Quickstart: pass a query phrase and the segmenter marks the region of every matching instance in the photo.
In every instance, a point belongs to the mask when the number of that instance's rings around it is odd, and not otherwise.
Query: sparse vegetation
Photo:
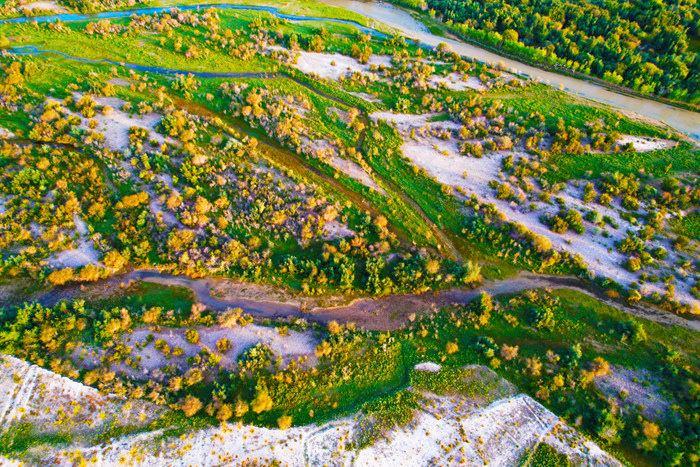
[[[40,457],[55,447],[95,444],[140,431],[162,430],[163,437],[185,434],[216,424],[245,423],[286,430],[355,413],[360,417],[358,435],[344,446],[358,450],[384,440],[397,426],[408,431],[432,394],[490,403],[523,391],[624,461],[676,465],[697,463],[698,337],[687,317],[698,312],[698,150],[672,131],[458,55],[444,44],[431,48],[368,28],[362,16],[304,0],[284,7],[315,18],[302,22],[267,9],[189,8],[75,21],[1,22],[0,113],[0,350],[127,402],[147,403],[157,418],[96,426],[88,435],[63,421],[70,409],[62,407],[55,427],[32,425],[20,416],[0,426],[0,455]],[[631,26],[615,71],[603,62],[599,43],[586,58],[572,50],[596,38],[581,12],[616,10],[579,4],[574,17],[544,33],[567,36],[561,44],[535,44],[519,10],[488,26],[499,5],[472,16],[481,7],[430,2],[462,34],[483,36],[482,26],[497,30],[499,45],[518,51],[544,48],[552,61],[657,95],[692,100],[694,74],[685,37],[693,29],[692,8],[680,5],[681,17],[639,26],[639,4],[628,19],[612,15],[609,27]],[[658,419],[597,385],[621,368],[649,372],[660,384],[659,398],[668,399],[668,414]],[[608,298],[608,305],[574,290],[508,289],[508,281],[526,280],[539,272]],[[132,7],[141,2],[62,1],[55,7],[88,13]],[[563,465],[570,461],[544,442],[521,459],[524,465]],[[381,331],[360,330],[351,317],[371,310],[392,323]],[[409,313],[394,306],[440,291],[434,308]],[[688,326],[666,326],[626,312],[648,312]],[[27,2],[15,1],[1,6],[2,17],[19,16]],[[469,290],[493,279],[503,295]],[[318,310],[349,310],[331,320]],[[415,364],[428,362],[432,371],[415,371]],[[476,298],[469,303],[451,300],[449,295]],[[575,22],[582,37],[571,36]],[[337,15],[344,21],[317,19]]]

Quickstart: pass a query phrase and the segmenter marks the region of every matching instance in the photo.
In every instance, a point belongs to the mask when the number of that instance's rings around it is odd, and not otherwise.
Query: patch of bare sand
[[[646,417],[657,420],[665,417],[669,412],[671,403],[661,395],[657,380],[646,370],[635,370],[613,365],[610,373],[595,379],[596,386],[605,394],[616,399],[623,408],[638,407]]]
[[[427,372],[436,373],[440,371],[442,367],[441,365],[433,362],[423,362],[419,363],[414,366],[414,370],[419,371],[423,371]]]
[[[385,190],[379,186],[369,174],[358,163],[341,157],[336,154],[333,154],[326,160],[331,166],[368,187],[382,194],[385,194]]]
[[[94,118],[97,122],[97,126],[96,130],[104,134],[106,144],[111,150],[123,151],[129,147],[129,129],[132,127],[137,127],[145,129],[149,132],[149,139],[155,141],[159,144],[165,143],[165,137],[156,132],[155,129],[162,119],[162,115],[155,113],[149,113],[142,115],[131,115],[119,109],[124,105],[124,101],[115,98],[97,97],[94,101],[103,106],[109,106],[112,110],[106,114],[98,113]]]
[[[370,174],[358,163],[349,159],[340,156],[337,149],[329,142],[323,139],[311,140],[304,138],[302,145],[304,152],[311,154],[348,176],[358,181],[364,185],[382,194],[386,193],[384,189],[380,187]]]
[[[22,422],[31,423],[41,433],[61,432],[72,431],[81,433],[95,430],[114,424],[127,426],[132,425],[142,425],[157,417],[164,410],[146,402],[135,400],[131,401],[113,396],[100,394],[98,390],[10,356],[2,355],[0,359],[0,433],[14,424]]]
[[[128,80],[121,78],[116,77],[118,78],[113,78],[108,81],[111,84],[117,86],[125,87],[129,87],[131,84]]]
[[[331,221],[327,222],[323,225],[323,233],[322,238],[325,240],[334,240],[344,238],[348,238],[352,237],[357,234],[345,224],[339,222],[335,220]]]
[[[68,11],[63,6],[52,0],[53,1],[37,1],[25,4],[18,7],[25,13],[33,14],[39,12],[46,11],[58,13],[63,13]]]
[[[107,112],[98,111],[93,119],[96,123],[95,128],[90,128],[89,123],[90,119],[86,118],[81,115],[73,113],[81,118],[81,129],[95,131],[104,135],[105,146],[115,151],[122,151],[128,148],[130,143],[129,136],[130,127],[137,127],[147,130],[149,135],[148,141],[152,141],[160,145],[172,140],[163,136],[155,131],[163,116],[154,112],[141,115],[129,114],[120,109],[126,102],[118,98],[110,97],[93,97],[94,101],[100,106],[109,108]],[[76,101],[81,98],[82,94],[77,92],[72,95]]]
[[[437,113],[415,114],[404,114],[394,113],[390,111],[379,111],[371,114],[370,117],[374,122],[381,120],[388,122],[404,135],[415,129],[419,130],[423,129],[428,131],[433,130],[458,131],[462,125],[456,122],[449,120],[432,121],[441,114]]]
[[[52,268],[56,269],[69,268],[67,267],[75,268],[84,266],[88,264],[97,264],[98,260],[98,254],[92,243],[93,242],[81,242],[77,248],[62,251],[55,254],[48,260],[48,265]]]
[[[300,51],[297,53],[296,62],[293,66],[307,74],[313,74],[326,79],[337,80],[356,72],[365,73],[369,73],[373,67],[391,67],[391,57],[383,55],[377,56],[375,55],[371,56],[367,64],[363,64],[354,58],[336,53],[324,53]]]
[[[473,90],[482,91],[488,89],[477,76],[466,76],[457,72],[453,72],[445,76],[433,75],[429,80],[429,84],[434,88],[444,87],[450,90],[457,91]]]
[[[348,112],[342,109],[335,107],[329,107],[327,110],[328,114],[337,116],[342,122],[346,124],[346,125],[350,123],[349,115]]]
[[[549,238],[554,248],[565,251],[573,255],[580,255],[594,274],[613,279],[627,287],[638,280],[637,275],[623,267],[626,257],[618,251],[615,245],[626,236],[625,223],[618,214],[613,215],[620,223],[618,229],[608,228],[608,236],[601,236],[593,226],[588,225],[583,235],[570,232],[561,234],[551,231],[541,220],[543,215],[555,215],[559,210],[558,205],[542,203],[517,203],[496,198],[494,190],[487,184],[492,180],[502,180],[499,176],[502,159],[508,154],[503,152],[485,155],[481,158],[466,157],[459,154],[456,141],[443,141],[434,138],[427,142],[406,141],[402,147],[405,156],[440,182],[452,186],[461,188],[467,193],[476,194],[482,201],[494,204],[510,221],[520,223],[533,232]],[[559,196],[569,208],[584,208],[581,201],[565,193],[560,193]],[[663,291],[662,287],[652,284],[645,284],[642,288],[643,292]],[[686,300],[690,298],[679,289],[679,297]]]
[[[157,196],[154,192],[149,192],[150,198],[149,207],[152,213],[158,222],[162,222],[166,225],[172,227],[182,227],[182,225],[173,212],[167,209],[164,204],[164,196]]]
[[[460,155],[457,139],[445,140],[429,136],[412,138],[409,131],[445,122],[430,122],[431,115],[410,115],[387,112],[376,112],[370,116],[375,120],[384,120],[395,126],[403,138],[402,152],[412,163],[443,184],[458,188],[467,195],[474,194],[482,201],[495,205],[510,221],[520,223],[533,232],[550,239],[554,248],[582,257],[593,274],[612,279],[628,287],[638,280],[638,275],[624,268],[626,257],[617,250],[616,243],[623,239],[632,226],[615,210],[595,205],[596,210],[614,219],[619,227],[606,227],[606,235],[601,235],[598,228],[587,222],[584,234],[570,232],[558,235],[541,222],[544,215],[555,215],[560,207],[554,203],[532,202],[517,202],[498,199],[489,184],[490,180],[505,181],[505,177],[501,174],[502,159],[508,155],[525,155],[512,150],[489,153],[480,158]],[[566,191],[557,195],[567,207],[584,211],[591,208]],[[690,295],[688,283],[679,283],[676,292],[676,298],[687,303],[694,303],[695,299]],[[640,288],[643,293],[664,292],[662,284],[646,283]]]
[[[99,254],[92,241],[88,236],[89,233],[87,225],[76,213],[73,218],[76,232],[79,236],[79,240],[77,248],[64,250],[53,255],[48,259],[48,265],[52,268],[81,267],[90,264],[97,264],[99,261]]]
[[[231,328],[218,326],[200,326],[193,328],[197,330],[199,340],[195,343],[190,342],[185,335],[186,328],[139,328],[121,337],[122,342],[133,348],[131,355],[138,363],[137,368],[123,364],[117,364],[112,368],[118,372],[136,378],[147,377],[161,379],[163,369],[167,366],[173,366],[185,372],[189,367],[188,359],[208,350],[220,356],[220,367],[229,370],[235,369],[238,358],[247,350],[256,345],[261,344],[267,347],[286,364],[301,357],[306,357],[307,364],[313,364],[316,360],[314,351],[319,342],[313,333],[287,330],[283,334],[278,328],[253,324]],[[97,365],[101,358],[101,350],[83,347],[74,354],[74,360],[83,362],[84,366],[91,367]],[[217,349],[217,342],[227,338],[231,347],[223,352]],[[166,342],[170,350],[167,354],[156,348],[156,341]],[[181,350],[180,355],[174,355],[171,350],[176,348]]]
[[[623,135],[617,141],[617,145],[623,146],[630,143],[636,152],[645,152],[671,148],[676,146],[678,142],[672,140],[656,138],[635,136],[631,135]]]
[[[377,97],[371,94],[360,92],[349,92],[349,94],[353,95],[360,98],[372,103],[381,103],[382,101]]]
[[[440,396],[422,392],[422,407],[416,410],[413,420],[405,426],[391,428],[384,437],[373,444],[357,450],[347,450],[347,444],[357,439],[371,420],[360,414],[317,425],[306,425],[283,430],[241,425],[229,425],[196,431],[181,437],[175,437],[154,441],[159,433],[121,438],[103,446],[77,448],[85,458],[92,458],[97,464],[109,464],[134,458],[131,453],[138,453],[139,464],[164,463],[171,465],[209,465],[257,463],[269,464],[276,463],[293,466],[312,465],[449,465],[463,463],[467,465],[516,465],[525,451],[543,440],[569,455],[575,462],[584,465],[621,465],[615,459],[583,436],[560,421],[558,417],[528,396],[521,394],[500,399],[490,404],[488,393],[474,398],[457,394]],[[47,460],[64,461],[76,452],[75,448],[64,451],[57,450],[46,454]]]
[[[0,127],[0,139],[10,139],[15,137],[15,134],[11,131],[3,127]]]

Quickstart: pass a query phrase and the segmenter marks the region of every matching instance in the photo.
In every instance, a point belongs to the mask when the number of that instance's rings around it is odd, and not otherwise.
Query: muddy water
[[[416,318],[450,305],[466,304],[477,298],[482,291],[495,295],[512,294],[539,288],[566,289],[576,290],[603,301],[625,312],[666,325],[676,325],[700,331],[700,321],[691,321],[663,311],[649,308],[625,306],[611,301],[600,292],[589,288],[579,279],[571,277],[549,276],[526,273],[504,280],[487,282],[477,289],[450,289],[434,293],[393,295],[377,298],[360,298],[346,304],[331,307],[303,305],[298,299],[261,299],[259,294],[241,292],[240,282],[222,278],[212,278],[194,279],[183,276],[175,276],[152,270],[136,270],[124,275],[114,277],[97,283],[82,285],[72,285],[52,290],[31,299],[50,307],[60,301],[81,298],[95,299],[115,295],[123,284],[133,281],[144,281],[163,285],[184,287],[191,290],[196,301],[215,311],[239,307],[257,319],[302,318],[324,324],[334,320],[342,323],[353,322],[360,327],[371,330],[391,330],[401,328]]]
[[[622,94],[595,83],[543,70],[460,41],[431,34],[423,24],[413,18],[408,12],[383,2],[371,1],[365,2],[357,0],[319,0],[328,4],[348,9],[390,26],[405,35],[433,47],[444,41],[461,55],[492,64],[504,64],[506,68],[534,79],[588,99],[610,105],[624,111],[662,122],[700,142],[700,113],[678,108],[656,101]]]
[[[441,42],[445,42],[461,55],[492,64],[500,63],[512,70],[566,91],[601,103],[608,104],[621,110],[664,123],[700,142],[700,113],[678,108],[652,100],[620,94],[601,85],[588,81],[574,78],[543,70],[499,55],[461,41],[438,36],[430,33],[424,25],[415,19],[407,12],[382,2],[351,0],[319,0],[325,3],[350,10],[387,25],[410,37],[430,46],[435,46]],[[382,33],[348,20],[310,16],[283,14],[275,7],[260,5],[244,5],[227,3],[179,5],[175,2],[167,6],[104,12],[91,15],[72,14],[68,13],[26,18],[0,19],[0,24],[61,21],[66,22],[99,19],[112,19],[128,17],[134,14],[157,14],[177,7],[183,10],[195,10],[207,7],[214,7],[222,9],[264,11],[286,20],[299,22],[310,21],[328,21],[353,25],[363,31],[381,35]]]
[[[424,313],[436,308],[454,303],[461,304],[472,301],[482,289],[493,294],[514,293],[529,289],[545,287],[569,288],[600,297],[575,281],[557,278],[529,275],[487,284],[479,290],[450,290],[434,294],[412,295],[398,295],[376,299],[361,299],[347,305],[331,308],[316,308],[305,312],[298,303],[266,301],[244,297],[218,298],[211,295],[214,279],[197,280],[165,275],[150,271],[136,271],[124,276],[113,279],[102,284],[116,286],[120,281],[141,280],[186,287],[192,290],[198,301],[215,310],[240,307],[259,318],[274,318],[296,316],[323,323],[333,320],[344,322],[352,321],[367,329],[394,329],[407,323],[414,314]],[[678,130],[688,134],[700,142],[700,114],[676,108],[650,100],[622,95],[590,82],[560,75],[517,62],[468,44],[434,35],[404,11],[383,3],[352,0],[322,0],[327,3],[349,9],[386,24],[432,47],[444,41],[462,55],[490,63],[501,62],[519,72],[590,99],[609,104],[622,110],[636,113],[645,117],[661,121]],[[687,320],[664,312],[641,308],[622,307],[627,312],[666,324],[674,324],[700,331],[700,322]],[[67,287],[36,298],[42,303],[51,304],[61,299],[79,297],[83,293],[79,287]],[[98,17],[111,18],[128,16],[135,11],[103,13],[89,17],[78,15],[55,15],[37,19],[44,22],[60,20],[77,21]],[[319,20],[324,18],[282,15],[275,8],[261,7],[256,9],[267,11],[292,21]],[[166,8],[139,9],[140,14],[156,14]],[[27,22],[26,17],[13,20],[0,20],[0,24],[12,22]],[[219,5],[220,8],[251,9],[245,6]],[[39,49],[25,51],[31,54],[40,53]],[[199,5],[190,5],[185,9],[194,9]],[[335,21],[353,23],[344,20]]]

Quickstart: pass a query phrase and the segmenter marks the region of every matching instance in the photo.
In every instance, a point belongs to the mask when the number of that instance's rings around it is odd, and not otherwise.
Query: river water
[[[545,288],[575,290],[598,299],[625,312],[666,325],[677,325],[700,332],[700,320],[687,320],[679,316],[657,309],[638,306],[634,307],[611,301],[603,292],[574,277],[547,276],[524,272],[517,276],[502,280],[486,282],[476,289],[449,289],[433,293],[392,295],[376,298],[360,298],[339,306],[302,305],[300,301],[291,298],[287,301],[261,298],[255,294],[241,292],[235,280],[220,278],[207,278],[195,279],[183,276],[175,276],[154,270],[135,270],[120,276],[116,276],[89,284],[71,284],[36,294],[31,300],[51,307],[64,300],[72,300],[87,296],[94,298],[109,298],[124,284],[134,281],[143,281],[168,286],[184,287],[192,291],[196,301],[203,304],[210,310],[219,311],[239,307],[259,319],[272,319],[296,317],[319,323],[327,323],[333,320],[343,323],[352,322],[365,329],[378,330],[390,330],[402,327],[410,323],[415,315],[420,315],[449,305],[466,304],[479,297],[481,292],[487,292],[492,295],[514,294],[527,290]]]
[[[0,24],[45,23],[58,22],[72,22],[105,19],[112,19],[127,18],[133,15],[153,15],[170,11],[175,8],[181,11],[196,11],[208,8],[214,8],[227,10],[254,11],[266,12],[274,15],[281,19],[298,22],[321,21],[352,25],[361,31],[375,35],[384,36],[384,34],[373,29],[351,20],[303,15],[286,14],[279,11],[277,7],[261,5],[250,5],[230,3],[199,3],[197,4],[157,6],[115,11],[106,11],[92,14],[62,13],[31,17],[19,17],[0,19]]]
[[[461,55],[489,63],[502,63],[518,72],[581,96],[653,119],[662,121],[700,141],[700,114],[644,99],[619,94],[593,83],[544,71],[455,40],[447,39],[431,34],[426,27],[406,12],[384,3],[352,0],[321,0],[327,3],[354,11],[401,31],[405,35],[430,46],[445,42]],[[390,329],[405,324],[409,311],[453,303],[465,303],[475,298],[479,291],[451,290],[432,295],[411,295],[386,297],[381,299],[361,299],[349,305],[328,309],[315,309],[309,314],[301,310],[297,304],[261,301],[239,297],[227,300],[212,297],[210,293],[211,284],[209,279],[195,280],[149,271],[134,271],[119,280],[144,280],[186,287],[192,290],[199,301],[214,309],[220,309],[239,306],[258,317],[300,316],[323,322],[333,319],[352,320],[369,328]],[[481,289],[496,294],[517,292],[531,288],[548,287],[564,287],[590,293],[579,285],[563,283],[561,278],[527,276],[489,284]],[[60,14],[35,18],[16,18],[0,20],[0,24],[14,23],[64,21],[82,21],[94,18],[114,18],[127,17],[133,14],[153,14],[174,8],[169,6],[114,12],[106,12],[95,15]],[[217,8],[246,10],[267,11],[279,17],[293,21],[331,21],[355,25],[364,31],[381,34],[351,21],[280,13],[276,8],[230,4],[217,4]],[[697,321],[688,321],[671,314],[637,308],[626,311],[666,324],[675,324],[697,330],[700,326]],[[118,64],[108,60],[90,60],[41,49],[30,45],[13,48],[14,53],[29,55],[55,53],[80,61]],[[66,299],[83,290],[68,287],[48,294],[39,300],[52,304],[61,299]],[[128,63],[131,68],[165,74],[181,73],[183,71]],[[201,72],[196,75],[202,77],[237,77],[251,75],[264,75],[257,73],[229,73]],[[396,309],[406,310],[405,316],[388,319],[390,310]],[[179,7],[184,10],[191,10],[208,6],[202,4]]]
[[[461,55],[491,64],[501,64],[515,72],[526,75],[531,78],[580,96],[602,103],[610,105],[624,111],[662,122],[700,142],[700,113],[678,108],[652,100],[620,94],[595,83],[543,70],[454,39],[444,38],[430,33],[426,27],[405,11],[384,2],[351,0],[320,0],[326,4],[344,8],[385,24],[399,31],[406,36],[429,46],[436,46],[443,41]],[[24,17],[1,19],[0,24],[38,22],[43,23],[57,21],[69,22],[103,18],[110,19],[127,17],[133,14],[154,14],[172,9],[177,5],[171,5],[160,7],[149,7],[131,10],[104,12],[93,15],[86,15],[67,13],[28,18]],[[230,4],[229,3],[211,4],[201,4],[176,6],[182,10],[192,10],[205,8],[210,6],[223,9],[266,11],[286,20],[297,21],[329,21],[354,25],[363,31],[378,35],[382,34],[352,21],[333,18],[285,14],[270,6]]]
[[[344,8],[381,22],[401,32],[408,37],[413,38],[428,45],[435,46],[442,42],[447,44],[460,55],[491,64],[502,64],[518,73],[526,75],[533,79],[591,100],[610,105],[623,111],[637,114],[644,117],[659,121],[691,137],[696,141],[700,141],[700,113],[675,107],[653,100],[621,94],[589,81],[575,78],[540,69],[461,41],[442,37],[430,33],[424,25],[415,19],[407,12],[384,2],[351,0],[320,0],[327,4]]]

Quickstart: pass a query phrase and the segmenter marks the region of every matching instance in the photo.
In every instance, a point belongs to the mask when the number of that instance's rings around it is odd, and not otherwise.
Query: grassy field
[[[107,59],[197,71],[257,72],[280,69],[278,64],[259,55],[253,60],[238,60],[210,48],[204,48],[200,57],[183,61],[182,54],[171,50],[172,37],[168,39],[164,48],[155,36],[142,34],[100,38],[83,34],[84,23],[69,23],[69,33],[55,34],[47,29],[24,25],[6,25],[2,27],[20,44],[34,44],[44,48],[92,59]],[[462,256],[486,261],[489,265],[486,270],[489,277],[499,277],[513,273],[512,268],[461,238],[464,224],[460,206],[434,182],[414,174],[410,166],[396,156],[386,153],[367,160],[378,175],[389,183],[383,187],[393,193],[398,185],[406,189],[406,193],[438,228],[445,231]],[[664,135],[657,127],[620,116],[617,112],[605,109],[542,85],[531,85],[521,90],[488,92],[484,101],[499,100],[509,115],[527,116],[537,112],[544,116],[547,127],[553,129],[561,118],[569,125],[581,125],[601,119],[615,126],[619,132],[653,136]],[[385,105],[392,106],[403,96],[399,90],[379,82],[354,90],[375,92],[381,96],[384,104],[374,104],[351,95],[341,87],[328,82],[317,81],[291,70],[286,70],[299,82],[309,83],[308,88],[284,78],[268,80],[250,79],[236,81],[275,90],[308,96],[314,107],[308,118],[309,123],[321,132],[351,144],[356,135],[328,113],[330,108],[343,105],[326,97],[332,97],[369,113]],[[660,175],[669,170],[674,173],[696,169],[697,152],[686,145],[677,148],[652,154],[598,155],[588,157],[556,156],[546,176],[552,181],[593,176],[612,170],[631,171],[642,166],[650,173]],[[414,207],[395,194],[388,199],[371,192],[354,180],[337,172],[319,161],[307,158],[301,166],[295,161],[296,167],[315,179],[333,177],[350,190],[372,201],[403,235],[404,240],[418,234],[418,244],[437,245],[436,233],[415,211]],[[66,68],[67,60],[35,60],[37,70],[30,82],[37,95],[49,94],[61,97],[67,93],[64,84],[91,70],[110,71],[111,65],[72,64]],[[280,33],[287,35],[293,32],[303,37],[317,33],[322,25],[330,34],[329,49],[348,54],[357,30],[353,26],[312,22],[297,24],[281,24]],[[224,26],[246,29],[248,22],[256,18],[274,19],[268,12],[224,11],[219,13]],[[222,80],[204,80],[194,99],[203,106],[220,113],[225,104],[216,99],[210,102],[205,99],[206,93],[213,94]],[[310,8],[322,8],[316,13],[322,16],[334,15],[337,11],[310,2],[292,6],[296,12],[310,13]],[[186,41],[196,40],[202,32],[194,28],[185,28],[176,34]],[[246,128],[238,123],[237,128],[262,140],[266,136],[255,129]],[[398,141],[382,129],[393,153],[398,153]],[[372,45],[376,52],[388,52],[385,42],[374,39]],[[418,92],[410,97],[418,103],[424,93]],[[129,97],[127,92],[120,90],[120,96]],[[168,80],[156,77],[167,86]],[[125,24],[128,20],[118,20],[117,24]],[[67,68],[75,69],[78,73],[68,72]],[[8,127],[20,128],[17,123]]]
[[[628,153],[602,154],[598,153],[575,155],[556,155],[551,157],[548,172],[543,176],[550,181],[555,182],[588,178],[598,178],[601,174],[619,172],[625,174],[647,174],[657,178],[662,178],[670,176],[683,176],[689,174],[697,174],[700,170],[700,151],[688,143],[682,142],[675,148],[640,153],[638,152]]]
[[[516,92],[496,90],[485,95],[485,100],[495,99],[503,103],[504,108],[513,110],[513,112],[527,118],[533,114],[541,114],[545,119],[546,126],[551,130],[556,130],[557,124],[561,118],[567,125],[578,127],[601,120],[610,125],[620,133],[638,135],[661,137],[665,136],[666,132],[652,124],[625,116],[612,109],[552,88],[544,84],[528,84],[525,88]]]
[[[486,365],[558,414],[579,427],[624,461],[654,462],[648,453],[601,438],[598,430],[603,403],[595,385],[580,383],[576,380],[595,359],[602,358],[614,367],[649,372],[660,385],[662,396],[687,407],[684,378],[696,371],[700,362],[700,337],[694,332],[683,328],[663,326],[625,313],[578,292],[567,290],[554,290],[544,301],[531,302],[527,294],[497,298],[495,307],[484,320],[481,305],[473,304],[466,307],[449,307],[414,323],[407,329],[389,333],[369,333],[362,331],[346,331],[326,337],[334,352],[313,371],[281,370],[280,375],[295,375],[291,381],[263,370],[258,376],[258,384],[264,384],[275,403],[271,411],[245,417],[248,422],[272,426],[282,414],[292,415],[295,424],[318,423],[361,411],[379,420],[379,425],[365,434],[369,443],[393,426],[407,424],[419,402],[406,388],[411,387],[439,394],[461,394],[471,397],[498,397],[496,380],[484,379],[464,370],[463,365],[479,364]],[[190,299],[182,289],[148,284],[137,284],[109,301],[87,303],[89,310],[106,306],[124,306],[134,311],[155,304],[169,308],[186,308]],[[206,416],[180,420],[176,418],[158,420],[158,426],[166,427],[175,434],[214,422]],[[253,397],[255,380],[239,373],[221,376],[243,397]],[[442,369],[435,378],[410,371],[415,364],[426,361],[440,362]],[[501,354],[485,352],[485,345],[518,347],[518,357],[513,361],[496,358]],[[552,315],[547,328],[539,327],[533,319],[533,309],[551,303]],[[553,370],[534,377],[522,368],[527,359],[538,359]],[[551,455],[535,449],[528,457],[531,466],[535,460]],[[44,438],[30,437],[12,442],[30,445]],[[555,375],[564,376],[565,386],[550,386]],[[208,386],[197,386],[196,394],[206,394]],[[342,368],[348,378],[336,373],[336,368]],[[448,344],[455,345],[456,351],[446,351]],[[541,392],[542,387],[554,387],[548,393]],[[670,425],[668,436],[677,436]],[[630,430],[623,436],[634,436]],[[62,438],[48,442],[64,442]],[[376,352],[377,344],[384,349]]]
[[[693,404],[685,399],[684,373],[698,375],[700,339],[696,332],[677,327],[669,327],[633,317],[580,293],[567,290],[554,290],[553,295],[559,302],[552,329],[537,329],[530,320],[531,307],[509,306],[506,299],[501,300],[503,309],[492,316],[486,325],[476,327],[469,323],[470,314],[459,310],[442,313],[417,328],[423,327],[429,331],[424,339],[412,333],[406,336],[418,350],[414,361],[439,361],[446,367],[460,367],[467,364],[479,363],[489,365],[499,374],[572,423],[582,422],[578,429],[583,428],[601,444],[624,461],[648,463],[655,460],[627,443],[611,443],[597,436],[600,420],[599,415],[600,396],[594,386],[585,386],[569,389],[554,390],[543,398],[542,387],[549,387],[547,381],[551,376],[532,377],[522,368],[523,360],[514,363],[502,360],[496,366],[489,352],[484,353],[484,339],[491,339],[497,347],[505,344],[519,347],[518,358],[539,358],[546,363],[545,353],[552,352],[562,357],[568,355],[573,346],[580,345],[581,360],[589,362],[599,356],[611,364],[637,371],[649,371],[661,386],[661,393],[672,400],[684,400],[683,404]],[[627,332],[635,327],[645,330],[643,340],[633,340]],[[457,344],[459,351],[447,356],[444,349],[449,342]],[[685,368],[679,375],[676,368]]]
[[[105,299],[90,302],[89,307],[96,310],[103,308],[125,307],[129,309],[139,310],[154,307],[161,307],[167,310],[173,310],[177,316],[184,315],[190,312],[191,307],[195,301],[193,293],[189,289],[182,287],[166,287],[155,283],[145,282],[137,282],[112,297]]]
[[[439,340],[427,339],[426,352],[417,358],[440,361],[444,348],[444,343],[451,341],[463,343],[464,350],[446,360],[451,365],[461,365],[478,362],[488,364],[488,360],[470,346],[478,336],[489,336],[497,342],[520,346],[520,355],[543,355],[547,350],[562,351],[577,343],[581,343],[584,357],[590,359],[600,354],[611,363],[631,368],[646,368],[652,370],[662,364],[665,357],[666,349],[676,349],[693,368],[700,364],[700,355],[697,351],[700,345],[700,336],[695,332],[679,327],[668,327],[634,317],[576,291],[564,290],[555,290],[553,295],[560,300],[561,306],[556,313],[555,324],[551,329],[537,329],[528,325],[527,308],[509,309],[509,314],[515,317],[520,325],[510,325],[504,313],[493,316],[487,325],[476,329],[469,327],[458,328],[450,326],[448,314],[440,315],[433,324],[439,329]],[[640,323],[649,337],[645,342],[633,342],[629,340],[621,340],[621,330],[629,323]],[[516,384],[523,381],[514,369],[500,369],[495,370]]]

